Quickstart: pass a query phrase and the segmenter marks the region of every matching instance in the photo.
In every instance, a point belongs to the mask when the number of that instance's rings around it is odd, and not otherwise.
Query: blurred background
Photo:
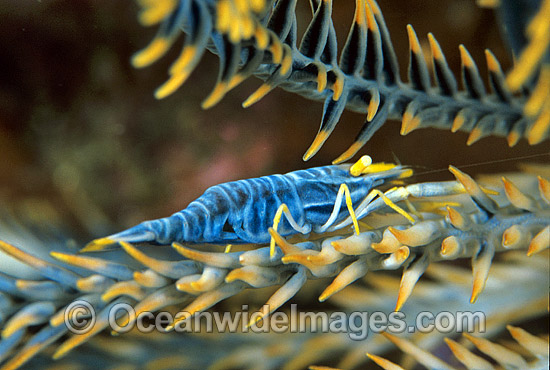
[[[4,216],[28,218],[66,227],[80,243],[132,225],[144,220],[165,216],[183,208],[207,188],[217,183],[328,164],[350,146],[365,118],[357,113],[345,113],[332,136],[316,156],[306,164],[301,158],[316,134],[322,113],[322,104],[277,89],[247,110],[240,105],[261,83],[253,78],[232,91],[215,107],[206,111],[201,110],[200,103],[209,93],[216,80],[218,64],[216,56],[206,55],[183,88],[161,102],[154,99],[153,92],[168,77],[167,70],[180,51],[178,46],[156,64],[143,70],[134,70],[129,62],[132,55],[149,43],[157,29],[141,28],[136,19],[137,5],[132,1],[82,0],[78,1],[58,0],[28,1],[3,0],[0,5],[0,202]],[[548,142],[530,148],[524,140],[511,149],[503,138],[485,138],[470,147],[466,146],[466,134],[422,129],[402,138],[399,134],[400,123],[388,122],[359,153],[371,155],[375,161],[395,161],[414,166],[418,174],[416,181],[452,179],[446,168],[450,163],[472,174],[514,170],[519,162],[548,162],[548,156],[521,158],[548,152]],[[492,10],[478,8],[473,0],[454,0],[380,1],[401,64],[401,75],[405,77],[408,49],[405,25],[411,23],[425,47],[427,32],[433,32],[443,48],[449,63],[458,76],[460,64],[458,46],[461,42],[469,49],[485,79],[484,48],[490,48],[500,60],[505,70],[510,66],[511,58],[501,40]],[[353,15],[354,1],[335,0],[334,17],[341,48]],[[303,31],[312,15],[307,1],[299,1],[298,19]]]

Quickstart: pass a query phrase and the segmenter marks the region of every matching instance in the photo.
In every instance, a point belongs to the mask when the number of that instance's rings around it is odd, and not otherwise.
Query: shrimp
[[[349,164],[331,165],[295,171],[283,175],[279,174],[224,183],[209,188],[186,208],[168,217],[144,222],[126,230],[104,238],[97,239],[89,243],[82,251],[95,251],[103,249],[107,245],[121,242],[138,243],[147,242],[155,244],[168,245],[177,242],[221,244],[267,243],[272,239],[268,229],[272,226],[282,237],[300,233],[306,235],[312,232],[320,233],[345,219],[347,208],[354,218],[352,204],[363,201],[375,188],[412,175],[412,170],[399,165],[378,163],[373,165],[370,157],[364,156],[354,165]],[[345,194],[346,205],[341,202]],[[281,219],[284,213],[287,219]]]

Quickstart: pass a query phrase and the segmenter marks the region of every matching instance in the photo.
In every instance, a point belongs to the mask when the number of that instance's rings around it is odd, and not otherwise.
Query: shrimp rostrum
[[[168,217],[144,222],[131,228],[113,235],[92,241],[82,251],[102,250],[106,245],[122,242],[138,243],[147,242],[155,244],[166,245],[176,242],[222,244],[266,243],[272,240],[268,229],[273,226],[280,235],[287,236],[299,233],[306,235],[312,232],[321,233],[341,222],[353,211],[352,204],[358,204],[367,199],[374,189],[383,185],[391,185],[400,179],[411,176],[412,170],[399,165],[379,163],[373,163],[369,156],[365,156],[354,164],[331,165],[295,171],[282,175],[273,175],[219,184],[210,188],[186,208]]]

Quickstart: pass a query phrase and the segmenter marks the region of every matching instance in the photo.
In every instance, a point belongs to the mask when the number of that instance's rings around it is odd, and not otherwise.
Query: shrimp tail
[[[146,221],[128,229],[112,235],[94,240],[87,244],[80,252],[91,252],[100,251],[111,245],[121,242],[136,243],[150,242],[150,243],[163,245],[170,244],[174,241],[183,240],[184,230],[188,224],[183,216],[180,212],[168,217],[155,220]]]

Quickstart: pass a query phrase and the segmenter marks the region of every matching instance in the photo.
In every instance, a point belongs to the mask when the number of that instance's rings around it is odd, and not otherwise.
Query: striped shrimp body
[[[346,207],[352,212],[351,204],[357,204],[364,200],[374,188],[400,178],[412,175],[412,170],[397,165],[371,164],[371,157],[365,156],[353,166],[349,164],[325,166],[291,172],[283,175],[273,175],[230,182],[213,186],[186,208],[168,217],[144,222],[134,227],[108,237],[95,240],[88,244],[82,251],[101,250],[107,245],[123,241],[133,243],[148,242],[165,245],[175,242],[208,243],[216,244],[267,243],[271,238],[268,230],[272,225],[283,237],[298,233],[323,232],[333,225],[345,219],[348,214]],[[345,194],[346,204],[342,202]]]

